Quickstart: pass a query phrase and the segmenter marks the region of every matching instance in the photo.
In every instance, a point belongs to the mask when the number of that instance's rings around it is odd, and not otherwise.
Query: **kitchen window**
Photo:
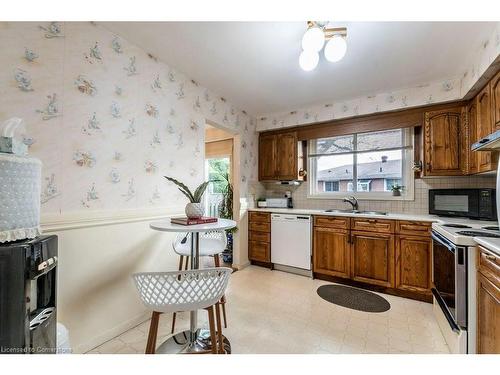
[[[412,128],[390,130],[355,134],[309,140],[309,198],[335,198],[339,199],[348,195],[353,195],[361,199],[374,199],[389,200],[396,199],[413,200],[413,133]],[[391,190],[394,185],[404,186],[401,196],[394,197]]]

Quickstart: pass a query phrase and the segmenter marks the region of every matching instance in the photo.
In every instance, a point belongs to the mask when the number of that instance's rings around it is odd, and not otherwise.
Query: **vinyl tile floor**
[[[449,351],[433,314],[431,304],[388,295],[380,294],[388,300],[391,306],[389,311],[382,313],[367,313],[341,307],[328,302],[319,297],[316,292],[318,287],[328,282],[254,266],[250,266],[233,274],[226,294],[227,300],[226,306],[228,323],[228,328],[223,330],[224,335],[230,340],[233,354],[299,354],[306,353],[329,354],[344,353],[359,354],[366,353],[381,354],[398,353],[447,354]],[[139,325],[94,349],[89,352],[106,354],[123,353],[144,353],[150,321],[146,321]],[[170,336],[171,314],[163,314],[160,319],[157,344],[160,344]],[[179,313],[176,324],[176,332],[189,328],[189,312]],[[199,326],[208,328],[208,319],[204,310],[198,313]]]

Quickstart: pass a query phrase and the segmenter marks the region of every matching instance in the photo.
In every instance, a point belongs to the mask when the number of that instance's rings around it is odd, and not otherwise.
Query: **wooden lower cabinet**
[[[325,227],[314,227],[313,238],[313,271],[333,276],[348,278],[350,277],[350,254],[349,231],[340,229]]]
[[[431,295],[431,281],[432,241],[430,237],[418,236],[406,236],[398,235],[396,238],[396,272],[395,287],[398,289],[427,294]]]
[[[479,247],[477,261],[477,353],[482,354],[500,354],[500,256],[482,247]]]
[[[271,216],[269,212],[249,212],[249,220],[248,229],[249,227],[248,256],[249,260],[257,262],[270,264],[271,260],[271,226],[270,222]]]
[[[478,306],[477,313],[477,352],[481,354],[500,354],[500,288],[480,273],[478,273],[478,277],[477,302]]]
[[[350,221],[344,217],[315,216],[313,234],[313,272],[316,277],[337,282],[344,283],[428,302],[432,302],[431,283],[432,277],[431,270],[432,254],[431,223],[417,221],[380,219],[372,220],[372,226],[364,225],[364,222],[371,223],[367,218],[351,218]]]
[[[355,231],[351,233],[351,279],[366,283],[390,288],[394,287],[394,235],[390,234],[386,234]]]
[[[270,244],[266,242],[258,241],[254,241],[250,240],[249,243],[249,250],[248,248],[249,259],[251,260],[263,262],[270,262]]]

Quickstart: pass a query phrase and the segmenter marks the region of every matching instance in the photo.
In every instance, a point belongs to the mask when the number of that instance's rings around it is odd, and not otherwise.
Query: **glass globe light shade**
[[[299,64],[301,68],[305,71],[310,71],[314,69],[317,65],[319,61],[319,55],[317,52],[313,51],[308,51],[304,50],[300,55],[299,60]]]
[[[317,27],[312,27],[307,30],[303,36],[302,41],[302,47],[304,51],[310,51],[319,52],[322,48],[324,44],[325,38],[323,30]]]
[[[345,56],[347,48],[347,44],[345,38],[339,35],[335,35],[328,41],[325,47],[324,53],[327,60],[331,62],[337,62],[341,60]]]

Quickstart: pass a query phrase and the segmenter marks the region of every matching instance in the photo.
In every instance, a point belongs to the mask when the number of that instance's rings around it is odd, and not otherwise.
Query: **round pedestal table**
[[[176,334],[170,337],[156,349],[156,353],[202,353],[211,351],[210,335],[208,329],[199,329],[197,326],[197,311],[190,311],[190,329]],[[198,269],[200,261],[199,252],[199,233],[220,230],[230,229],[236,226],[236,221],[225,219],[218,219],[218,222],[212,223],[185,226],[171,223],[169,218],[165,220],[152,222],[150,225],[151,229],[164,232],[190,232],[194,234],[191,236],[191,269]],[[230,341],[223,335],[223,346],[227,354],[231,352]]]

